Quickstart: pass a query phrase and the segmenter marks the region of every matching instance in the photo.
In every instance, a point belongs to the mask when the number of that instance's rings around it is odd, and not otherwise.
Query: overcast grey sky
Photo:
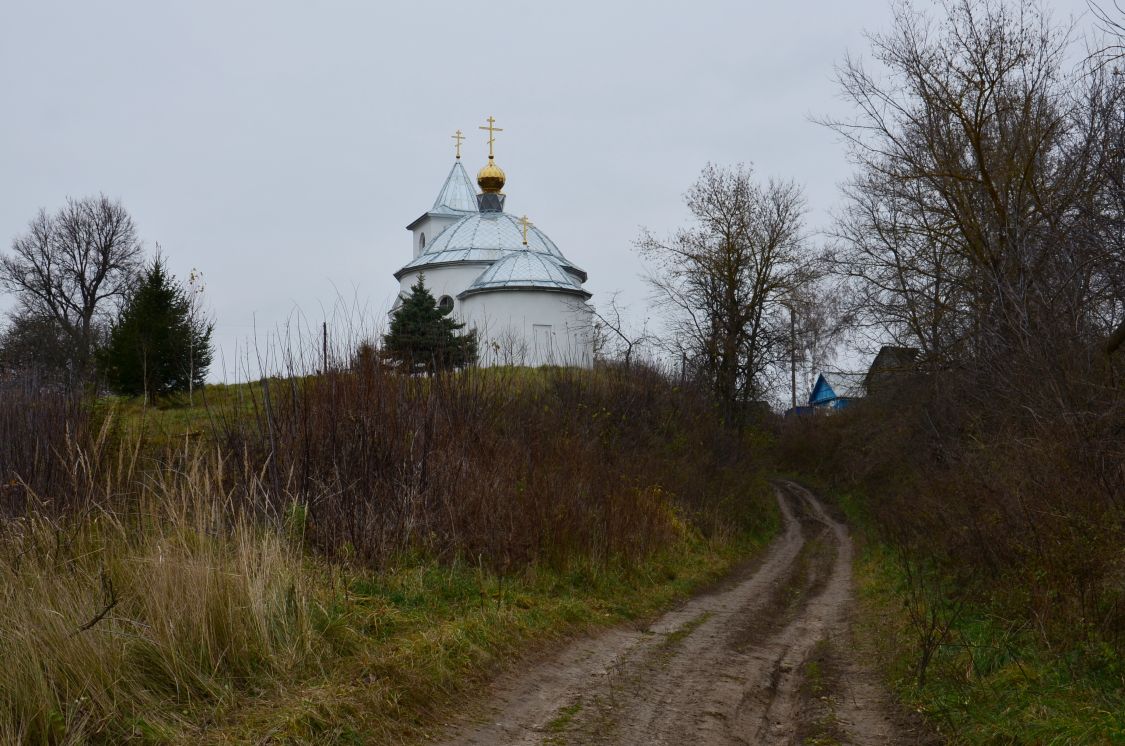
[[[285,322],[297,309],[316,327],[339,293],[380,313],[398,288],[391,275],[412,255],[405,225],[429,207],[453,161],[453,130],[465,130],[464,163],[472,176],[486,159],[485,134],[476,129],[490,113],[498,120],[497,161],[508,173],[508,211],[527,215],[588,273],[595,303],[617,288],[639,316],[647,297],[632,244],[641,225],[663,234],[686,221],[681,197],[705,163],[752,163],[760,175],[793,178],[807,189],[810,230],[823,229],[849,169],[838,141],[808,116],[844,112],[833,82],[833,67],[848,52],[866,55],[863,31],[885,29],[890,17],[887,0],[840,2],[401,2],[73,2],[5,0],[0,9],[0,240],[4,249],[41,206],[53,210],[67,197],[103,193],[124,201],[150,250],[158,241],[181,280],[194,267],[202,271],[230,377],[236,342]],[[1085,0],[1060,0],[1051,6],[1059,19],[1084,14]]]

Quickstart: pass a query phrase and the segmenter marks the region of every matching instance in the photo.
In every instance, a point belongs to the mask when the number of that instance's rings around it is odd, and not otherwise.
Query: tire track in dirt
[[[776,493],[785,529],[757,564],[738,570],[722,587],[691,599],[643,630],[618,629],[575,643],[527,671],[504,676],[492,686],[486,723],[462,729],[448,744],[787,744],[816,733],[843,743],[918,743],[929,738],[902,723],[873,675],[861,666],[850,645],[852,544],[845,526],[830,515],[815,496],[795,483],[778,483]],[[815,672],[815,687],[807,680]]]

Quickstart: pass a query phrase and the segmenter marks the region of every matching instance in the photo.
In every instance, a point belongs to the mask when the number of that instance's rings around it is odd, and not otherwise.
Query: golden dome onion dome
[[[506,176],[502,169],[496,165],[494,159],[490,157],[487,164],[478,172],[477,178],[477,182],[483,193],[500,193],[506,181]]]

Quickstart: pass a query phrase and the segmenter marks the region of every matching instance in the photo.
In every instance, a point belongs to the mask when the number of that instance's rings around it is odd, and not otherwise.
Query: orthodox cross
[[[493,151],[493,145],[495,141],[494,133],[504,130],[494,127],[495,121],[494,117],[489,116],[486,121],[488,122],[488,126],[481,126],[477,129],[487,130],[489,134],[488,145],[489,143],[489,157],[491,160],[494,156]]]
[[[456,158],[459,159],[461,158],[460,149],[462,141],[465,139],[460,129],[458,129],[455,134],[451,136],[456,142]]]
[[[527,237],[527,233],[529,228],[535,225],[529,221],[526,215],[525,215],[518,220],[521,227],[523,236],[523,245],[528,245]]]

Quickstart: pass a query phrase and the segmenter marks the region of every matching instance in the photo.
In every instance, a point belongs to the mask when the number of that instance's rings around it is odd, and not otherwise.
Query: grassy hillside
[[[521,652],[596,627],[648,614],[718,576],[762,545],[777,525],[773,501],[744,437],[726,430],[705,398],[646,371],[493,372],[419,380],[371,369],[208,390],[194,408],[114,400],[77,404],[61,392],[14,390],[0,400],[0,429],[24,439],[0,442],[6,516],[0,538],[0,693],[0,741],[37,743],[240,742],[268,736],[282,740],[351,743],[417,738],[430,731],[446,706]]]

